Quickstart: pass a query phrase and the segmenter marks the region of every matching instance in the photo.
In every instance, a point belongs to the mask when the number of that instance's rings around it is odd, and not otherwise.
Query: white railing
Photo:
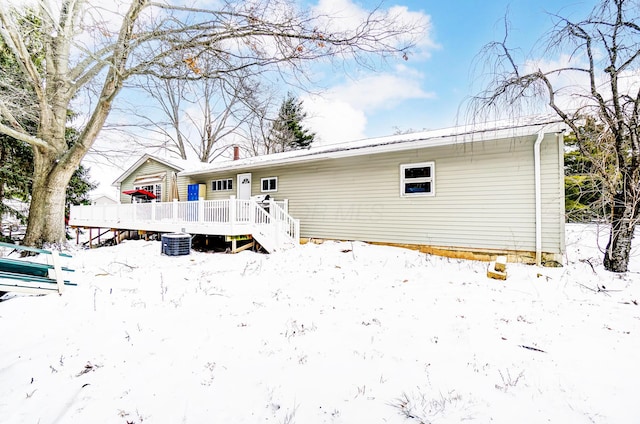
[[[271,201],[270,204],[269,211],[275,221],[276,227],[276,234],[283,234],[289,237],[288,238],[287,242],[293,242],[297,244],[299,241],[300,235],[299,220],[293,218],[292,216],[288,214],[288,201],[286,200],[282,202]]]
[[[253,233],[254,237],[269,250],[281,248],[285,246],[298,244],[300,235],[299,222],[288,214],[288,201],[269,201],[266,205],[262,205],[253,200],[241,200],[232,198],[224,200],[205,200],[182,202],[161,202],[84,206],[72,206],[69,224],[75,226],[131,229],[157,231],[175,231],[187,227],[194,233],[228,235],[242,233]]]

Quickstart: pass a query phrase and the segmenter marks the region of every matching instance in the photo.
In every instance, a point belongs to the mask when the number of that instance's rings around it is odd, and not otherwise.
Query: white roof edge
[[[567,126],[558,119],[533,123],[529,122],[518,125],[513,123],[509,124],[500,122],[477,125],[470,125],[423,132],[359,140],[337,144],[314,147],[310,149],[290,151],[281,153],[252,157],[237,160],[214,163],[207,167],[196,170],[188,170],[180,172],[181,177],[251,168],[257,168],[312,161],[331,158],[337,158],[429,147],[435,147],[459,143],[480,142],[497,139],[533,135],[541,131],[548,133],[556,133],[565,131]]]
[[[116,186],[123,181],[128,177],[139,167],[148,159],[152,159],[162,164],[175,169],[179,171],[179,172],[184,170],[183,167],[164,159],[145,153],[132,165],[117,178],[112,184],[112,186]]]

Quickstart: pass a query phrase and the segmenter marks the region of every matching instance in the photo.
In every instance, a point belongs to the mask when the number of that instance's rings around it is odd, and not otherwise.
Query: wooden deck
[[[159,202],[105,205],[71,206],[69,225],[78,227],[99,228],[108,228],[122,230],[141,230],[157,232],[183,232],[192,234],[234,236],[250,235],[269,252],[299,245],[299,221],[289,215],[287,201],[280,202],[270,201],[266,204],[260,204],[254,200],[240,200],[233,197],[226,200],[205,200],[182,202]]]

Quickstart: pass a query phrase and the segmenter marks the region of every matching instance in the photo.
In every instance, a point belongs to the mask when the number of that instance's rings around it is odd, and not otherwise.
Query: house
[[[145,154],[139,159],[114,181],[113,186],[115,186],[120,194],[120,203],[129,203],[133,200],[132,196],[124,193],[125,191],[144,190],[153,194],[158,201],[170,201],[177,198],[176,187],[177,173],[183,170],[185,161],[173,159],[169,160],[160,158],[149,154]]]
[[[26,230],[26,226],[24,217],[28,217],[30,204],[16,199],[6,199],[2,199],[2,213],[0,219],[0,234],[9,238],[23,237]]]
[[[92,205],[102,205],[117,204],[118,202],[110,196],[105,194],[101,194],[94,197],[92,197],[91,202]]]
[[[267,223],[275,229],[277,221],[294,242],[313,240],[356,240],[415,248],[427,252],[458,257],[488,259],[499,254],[524,262],[562,262],[564,242],[563,126],[556,122],[525,122],[519,125],[496,123],[466,127],[459,127],[316,147],[309,149],[215,163],[196,169],[185,169],[178,172],[177,186],[180,199],[186,199],[190,187],[198,187],[202,198],[198,219],[211,230],[215,220],[221,235],[232,235],[244,231],[260,238],[271,237],[278,232],[258,234]],[[271,201],[266,209],[255,196],[269,197]],[[214,212],[222,215],[211,221]],[[190,223],[182,218],[179,224]]]

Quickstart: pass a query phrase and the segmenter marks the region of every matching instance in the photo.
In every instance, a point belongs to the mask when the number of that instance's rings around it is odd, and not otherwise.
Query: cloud
[[[409,42],[416,45],[411,53],[410,57],[414,59],[425,59],[429,57],[431,51],[440,47],[431,37],[432,24],[430,16],[422,11],[411,11],[405,6],[395,5],[385,9],[381,7],[373,10],[367,10],[350,0],[319,0],[316,6],[312,8],[312,13],[319,16],[328,31],[352,31],[362,26],[364,22],[368,22],[377,31],[383,32],[392,27],[405,29],[404,33],[392,40],[397,46]]]
[[[415,99],[427,99],[436,97],[434,93],[424,91],[421,86],[423,74],[404,66],[398,66],[394,73],[373,74],[334,88],[331,91],[334,97],[348,102],[357,108],[369,112],[381,109],[391,109],[398,104],[406,100]]]
[[[333,87],[321,95],[309,95],[302,98],[305,110],[309,114],[308,124],[311,129],[317,133],[321,144],[331,144],[351,140],[366,138],[367,116],[379,111],[392,109],[404,101],[435,98],[435,94],[423,90],[421,86],[423,74],[402,65],[397,67],[393,73],[371,74],[359,79],[350,81]]]
[[[548,74],[549,79],[554,88],[557,103],[563,110],[574,110],[580,108],[596,106],[596,101],[591,93],[590,78],[587,72],[576,71],[575,69],[588,69],[589,65],[586,58],[579,55],[560,54],[556,59],[545,59],[531,60],[525,63],[524,71],[528,73],[540,70]],[[619,73],[618,78],[618,92],[635,97],[640,85],[640,69],[632,69]],[[606,57],[602,56],[603,60],[595,64],[595,85],[598,91],[607,102],[612,99],[611,82],[609,75],[598,69],[604,69],[608,63]],[[546,95],[541,99],[541,103],[546,103],[548,99]],[[563,70],[560,72],[551,72],[554,70]]]
[[[432,28],[431,17],[422,11],[412,11],[405,6],[395,5],[368,10],[352,0],[318,0],[316,5],[311,10],[312,15],[319,16],[325,30],[334,32],[351,31],[361,27],[365,21],[371,23],[376,31],[383,32],[387,29],[386,25],[391,24],[396,28],[414,29],[384,42],[399,46],[407,42],[415,44],[409,55],[409,62],[404,62],[382,73],[361,73],[351,65],[347,66],[345,76],[326,90],[320,95],[308,95],[301,97],[309,117],[307,123],[311,129],[317,133],[317,144],[330,144],[367,137],[368,119],[380,111],[390,110],[408,100],[435,98],[434,94],[426,91],[422,88],[423,74],[411,68],[413,62],[427,59],[433,50],[440,47],[432,40]]]
[[[365,138],[365,132],[367,121],[365,113],[361,110],[355,108],[347,102],[333,98],[328,98],[324,96],[302,97],[304,110],[308,113],[308,117],[305,123],[312,131],[316,133],[316,140],[314,145],[324,145]]]

